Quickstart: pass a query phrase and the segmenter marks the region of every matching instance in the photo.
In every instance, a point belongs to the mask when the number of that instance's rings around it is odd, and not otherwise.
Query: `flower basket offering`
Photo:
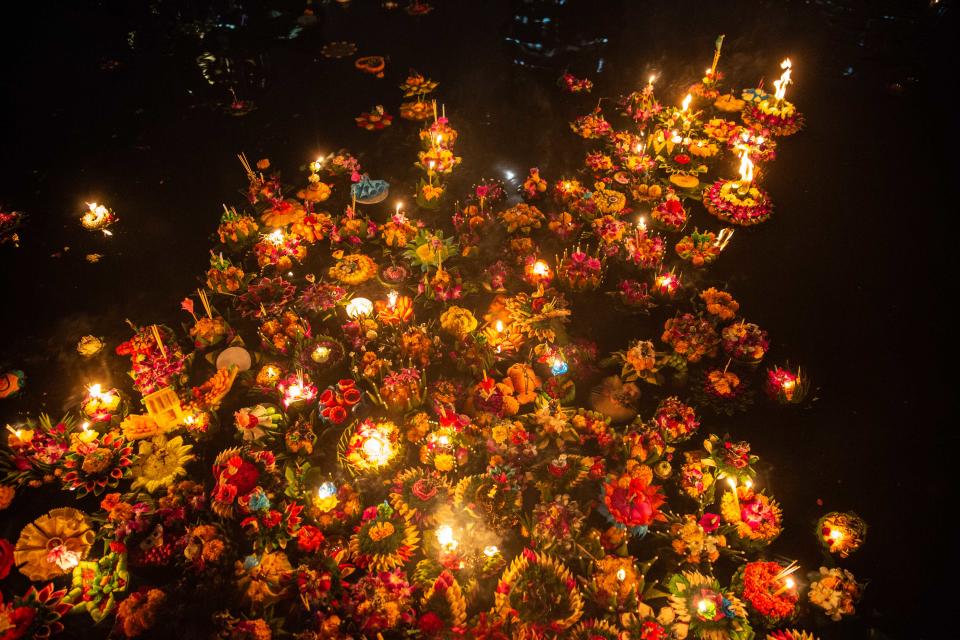
[[[742,97],[745,102],[742,116],[744,123],[757,129],[769,131],[774,136],[789,136],[800,130],[803,126],[803,116],[798,112],[793,104],[785,99],[786,87],[792,83],[792,64],[789,59],[785,59],[780,66],[783,71],[779,79],[773,82],[776,91],[772,94],[767,93],[760,89],[744,92]]]
[[[0,511],[28,503],[40,489],[58,503],[22,519],[9,511],[13,537],[0,539],[0,639],[45,637],[70,624],[66,610],[87,614],[117,638],[156,637],[343,639],[714,640],[803,639],[811,616],[840,619],[852,615],[863,588],[844,568],[823,568],[805,580],[776,543],[786,521],[767,470],[748,442],[720,434],[729,423],[711,414],[746,410],[755,399],[772,407],[805,403],[810,383],[806,370],[756,364],[788,361],[780,342],[744,318],[730,274],[713,270],[731,234],[705,212],[734,225],[753,225],[770,218],[771,198],[754,182],[753,165],[771,161],[774,137],[796,130],[801,119],[783,97],[790,68],[772,96],[753,91],[737,121],[719,88],[734,80],[717,68],[721,38],[711,68],[678,106],[656,95],[653,82],[617,101],[604,100],[561,132],[573,151],[555,154],[518,175],[501,163],[496,180],[456,154],[478,123],[454,129],[443,105],[427,99],[445,87],[414,71],[377,88],[404,102],[388,145],[357,131],[367,148],[308,156],[306,181],[288,187],[268,159],[243,163],[242,195],[208,220],[213,245],[202,289],[182,302],[184,326],[134,325],[111,355],[101,339],[87,326],[68,335],[64,371],[85,371],[73,385],[65,418],[11,416],[0,446]],[[842,562],[863,544],[867,526],[853,512],[821,514],[809,547]],[[590,81],[565,74],[556,95],[570,101],[591,90]],[[356,119],[364,130],[383,130],[392,120],[381,108]],[[384,74],[385,59],[375,55],[355,61],[363,72]],[[91,204],[91,229],[106,229],[112,214]],[[406,201],[385,203],[392,185],[369,177],[383,170]],[[12,371],[1,389],[20,390],[22,378]]]

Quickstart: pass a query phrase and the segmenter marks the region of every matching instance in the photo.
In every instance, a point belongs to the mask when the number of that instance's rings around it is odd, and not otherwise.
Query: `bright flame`
[[[449,443],[449,436],[445,435],[441,435],[437,438],[437,442],[442,446],[447,446]]]
[[[832,540],[836,541],[840,541],[843,537],[843,532],[838,529],[831,529],[829,536]]]
[[[266,237],[268,241],[276,246],[282,245],[284,241],[284,232],[280,229],[276,229]]]
[[[656,79],[656,75],[653,75],[653,74],[649,76],[648,81],[648,86],[652,87],[653,84]]]
[[[637,225],[640,231],[646,231],[647,228],[644,216],[640,216]]]
[[[691,94],[687,94],[685,98],[683,99],[682,104],[682,112],[686,112],[688,109],[692,100],[692,96]]]
[[[788,57],[782,62],[780,66],[784,70],[779,79],[774,81],[775,93],[775,98],[779,101],[784,99],[787,85],[791,83],[792,64]]]
[[[448,525],[442,525],[436,529],[436,537],[438,542],[444,551],[450,552],[456,549],[458,545],[458,541],[454,537],[452,528]]]
[[[395,290],[391,290],[388,294],[388,305],[390,309],[394,309],[396,305],[399,293]]]
[[[549,270],[548,266],[543,260],[538,260],[533,264],[532,271],[534,274],[542,277],[547,275]]]
[[[336,494],[337,490],[335,484],[330,481],[326,481],[320,485],[317,492],[320,499],[325,499],[330,497]]]
[[[346,306],[346,313],[351,318],[356,318],[369,315],[373,309],[373,304],[368,298],[358,297],[352,299]]]
[[[787,589],[793,589],[795,586],[795,580],[789,577],[785,579],[785,585]]]
[[[484,548],[484,554],[489,557],[496,555],[500,551],[496,545],[489,545]]]
[[[313,352],[311,357],[315,362],[320,363],[326,362],[329,357],[330,353],[330,348],[324,345],[318,345]]]
[[[618,580],[622,582],[626,579],[626,572],[624,568],[620,568],[617,572],[616,575]]]
[[[366,457],[377,466],[383,466],[393,457],[393,450],[392,445],[378,434],[372,434],[366,440],[363,445],[363,450]]]
[[[93,384],[88,387],[88,394],[93,398],[99,399],[102,395],[102,386],[99,384]]]
[[[697,608],[700,613],[704,613],[709,607],[709,603],[705,600],[702,599],[698,601]]]
[[[754,163],[749,159],[749,152],[747,148],[743,148],[740,157],[741,161],[739,171],[742,183],[748,184],[752,182],[753,178]]]
[[[495,324],[495,329],[497,333],[502,333],[504,329],[504,325],[502,321],[503,320],[497,320]]]

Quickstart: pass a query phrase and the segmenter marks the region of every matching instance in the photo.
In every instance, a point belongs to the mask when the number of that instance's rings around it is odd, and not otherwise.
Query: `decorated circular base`
[[[772,204],[767,193],[759,188],[751,186],[744,191],[739,182],[728,180],[719,180],[703,192],[703,203],[709,212],[722,221],[741,226],[751,226],[766,221],[772,213]]]

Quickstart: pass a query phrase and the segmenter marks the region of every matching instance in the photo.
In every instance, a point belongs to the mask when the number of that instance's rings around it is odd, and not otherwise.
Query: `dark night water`
[[[316,154],[348,147],[379,178],[412,185],[416,126],[400,121],[380,135],[355,128],[352,117],[381,102],[396,114],[398,83],[412,67],[441,82],[439,94],[460,133],[458,152],[464,159],[451,194],[484,176],[522,175],[533,165],[549,176],[580,161],[583,149],[566,122],[592,108],[598,96],[615,96],[639,87],[651,70],[659,73],[658,96],[677,94],[708,65],[715,35],[727,33],[721,66],[735,84],[745,85],[771,73],[786,54],[794,60],[792,98],[807,116],[807,130],[784,141],[765,181],[778,209],[772,222],[737,237],[715,269],[756,323],[771,331],[777,356],[804,364],[819,386],[816,403],[796,412],[757,407],[743,417],[707,421],[706,428],[747,438],[771,468],[768,483],[785,507],[787,529],[777,548],[815,568],[811,524],[824,510],[856,510],[872,525],[866,546],[845,565],[870,582],[860,622],[836,627],[828,637],[931,638],[949,620],[937,610],[941,582],[949,575],[946,518],[952,507],[946,459],[958,438],[946,432],[947,396],[941,284],[948,233],[935,233],[945,221],[939,111],[931,97],[941,80],[935,61],[946,53],[948,10],[917,3],[683,2],[580,2],[552,16],[557,30],[539,34],[514,17],[518,2],[447,2],[421,19],[360,0],[348,8],[318,4],[319,23],[289,38],[302,3],[118,2],[47,3],[3,18],[0,204],[31,214],[19,249],[0,245],[3,300],[0,364],[26,369],[29,379],[25,397],[0,404],[0,420],[41,409],[56,415],[76,404],[79,380],[123,380],[124,363],[113,357],[107,371],[79,364],[73,347],[83,334],[106,335],[111,347],[128,333],[123,321],[180,323],[179,300],[198,283],[223,202],[239,204],[244,178],[235,153],[269,157],[290,176]],[[381,81],[353,70],[350,60],[325,60],[318,51],[330,40],[354,41],[362,54],[389,55],[387,77]],[[109,203],[121,217],[112,239],[83,231],[76,220],[85,200]],[[592,97],[565,97],[554,84],[566,65],[597,82]],[[48,505],[20,500],[0,520],[0,534],[8,538]],[[228,86],[259,107],[244,117],[226,116],[220,106],[229,100]],[[552,59],[531,58],[508,44],[508,37],[559,49]],[[210,84],[196,62],[203,54],[214,60]],[[599,321],[597,340],[620,333]],[[105,254],[97,265],[83,259],[92,252]],[[600,48],[570,46],[605,39]]]

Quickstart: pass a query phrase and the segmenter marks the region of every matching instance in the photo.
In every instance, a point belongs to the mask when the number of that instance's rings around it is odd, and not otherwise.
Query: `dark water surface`
[[[116,1],[41,4],[3,15],[0,205],[30,214],[19,248],[0,246],[3,288],[0,363],[28,371],[27,394],[0,404],[0,421],[41,409],[57,415],[76,406],[82,382],[93,379],[125,385],[125,362],[116,357],[80,364],[74,345],[86,333],[106,336],[111,349],[130,333],[123,322],[180,324],[179,302],[205,270],[222,203],[240,204],[245,179],[234,154],[269,158],[293,181],[297,166],[343,146],[358,155],[364,167],[398,187],[413,185],[417,126],[401,120],[379,135],[355,128],[353,117],[379,103],[396,115],[401,93],[396,86],[412,67],[433,78],[460,135],[457,151],[464,159],[449,192],[459,193],[482,176],[524,175],[534,165],[550,178],[580,162],[584,147],[569,131],[567,121],[590,110],[599,98],[637,90],[652,70],[659,75],[657,96],[677,96],[708,67],[715,35],[727,33],[721,67],[737,87],[771,76],[785,55],[795,62],[790,97],[807,116],[806,130],[782,142],[765,178],[777,208],[772,222],[738,235],[713,272],[728,283],[750,319],[770,331],[776,357],[805,365],[818,385],[817,402],[794,412],[759,406],[730,420],[705,417],[703,428],[748,439],[771,469],[766,482],[785,507],[787,528],[776,548],[816,569],[812,524],[826,510],[857,510],[871,525],[866,546],[844,565],[870,581],[859,621],[830,628],[823,637],[943,638],[934,632],[951,623],[941,585],[956,565],[945,519],[953,507],[947,465],[958,439],[946,431],[947,393],[941,289],[949,233],[936,233],[944,221],[940,111],[931,97],[942,81],[934,61],[947,53],[949,7],[906,2],[573,2],[547,13],[539,3],[441,1],[431,14],[418,18],[362,0],[347,7],[317,3],[318,24],[297,30],[300,2]],[[360,53],[389,55],[386,79],[356,72],[350,58],[328,61],[319,52],[325,42],[356,41]],[[85,231],[77,223],[85,200],[108,203],[120,217],[112,238]],[[13,539],[26,520],[49,508],[40,494],[0,515],[0,535]],[[564,67],[597,83],[591,96],[562,95],[554,83]],[[598,317],[596,340],[623,347],[626,333],[649,334],[647,327],[608,327]],[[258,108],[241,118],[225,113],[231,88]],[[84,261],[87,253],[105,254],[97,265]],[[550,17],[549,27],[532,25],[537,15]]]

